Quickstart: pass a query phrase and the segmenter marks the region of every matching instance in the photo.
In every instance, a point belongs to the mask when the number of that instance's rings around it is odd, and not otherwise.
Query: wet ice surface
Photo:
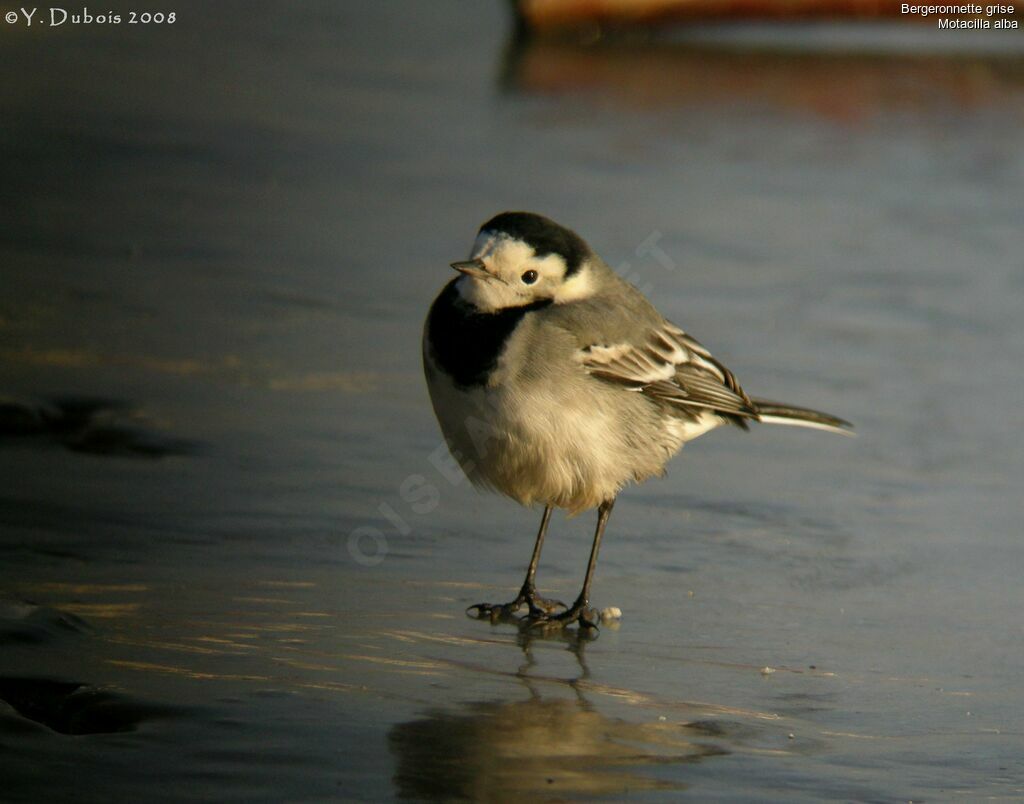
[[[674,45],[505,49],[506,22],[499,7],[345,5],[280,14],[183,9],[176,29],[6,30],[0,63],[22,80],[3,83],[0,350],[0,765],[7,798],[270,800],[633,795],[652,797],[904,800],[1021,795],[1022,623],[1020,511],[1024,164],[1019,147],[1024,69],[1020,56],[873,56]],[[596,579],[594,604],[621,606],[625,618],[592,642],[534,639],[463,617],[465,606],[515,594],[540,514],[446,481],[431,458],[440,442],[419,371],[419,331],[427,306],[483,219],[504,208],[538,209],[576,227],[735,371],[750,392],[833,411],[858,424],[856,441],[782,428],[715,433],[687,447],[665,478],[622,495],[610,524]],[[584,569],[593,517],[555,518],[540,573],[541,591],[571,599]],[[420,514],[400,491],[411,474],[437,486],[441,504]],[[380,563],[354,560],[351,534],[375,527],[388,550]],[[640,246],[652,237],[674,268]]]

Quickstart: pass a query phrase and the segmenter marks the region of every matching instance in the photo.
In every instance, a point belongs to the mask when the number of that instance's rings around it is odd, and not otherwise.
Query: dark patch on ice
[[[97,455],[134,457],[155,459],[167,456],[194,454],[198,448],[198,443],[169,436],[146,426],[145,420],[131,404],[119,400],[89,397],[68,396],[40,400],[0,397],[0,443],[16,439],[35,438],[48,442],[55,442],[72,451]]]
[[[173,707],[137,701],[117,692],[93,687],[81,683],[47,679],[0,677],[0,699],[8,704],[23,717],[42,724],[59,734],[78,735],[113,733],[134,731],[143,722],[181,714],[181,710]]]
[[[73,614],[25,602],[13,601],[0,601],[0,646],[19,644],[37,644],[51,641],[61,637],[86,633],[92,630],[86,622]]]

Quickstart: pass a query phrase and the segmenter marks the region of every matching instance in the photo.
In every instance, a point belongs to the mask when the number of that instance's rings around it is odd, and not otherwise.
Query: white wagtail
[[[479,604],[467,610],[475,616],[509,620],[525,603],[530,624],[595,626],[597,615],[589,606],[590,589],[601,539],[617,494],[627,484],[663,474],[667,462],[687,442],[725,423],[747,429],[749,421],[794,425],[849,434],[850,424],[829,414],[748,396],[730,371],[686,332],[667,321],[637,289],[617,275],[576,233],[541,215],[507,211],[481,225],[469,259],[451,264],[460,275],[446,285],[428,312],[423,339],[424,372],[435,412],[452,454],[475,485],[496,490],[525,505],[545,505],[527,575],[517,598],[505,605]],[[598,520],[582,590],[571,607],[538,596],[534,578],[553,507],[574,513],[597,507]]]

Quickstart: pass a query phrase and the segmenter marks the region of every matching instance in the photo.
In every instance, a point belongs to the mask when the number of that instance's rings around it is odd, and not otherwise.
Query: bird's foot
[[[466,611],[467,615],[479,619],[488,619],[493,623],[517,621],[516,612],[525,605],[529,608],[527,616],[530,621],[538,618],[550,617],[560,609],[567,610],[566,605],[560,601],[544,598],[537,594],[536,589],[525,585],[517,597],[512,601],[502,604],[479,603],[469,607]]]
[[[531,629],[542,631],[554,631],[562,629],[573,624],[577,624],[581,632],[596,633],[601,619],[600,613],[589,605],[587,599],[581,598],[576,600],[572,606],[559,613],[531,612],[526,625]]]
[[[528,617],[532,618],[537,617],[549,616],[558,612],[568,610],[566,604],[558,600],[550,599],[539,596],[534,591],[533,595],[526,598],[526,602],[528,606]]]
[[[487,619],[493,624],[501,622],[508,622],[516,620],[515,614],[522,606],[524,601],[518,598],[507,603],[502,604],[480,603],[472,605],[466,609],[466,614],[471,617],[482,620]]]

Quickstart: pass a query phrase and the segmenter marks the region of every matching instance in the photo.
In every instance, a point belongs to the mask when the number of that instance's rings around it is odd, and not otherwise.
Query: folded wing
[[[759,419],[757,407],[742,389],[733,374],[710,354],[701,344],[671,323],[665,322],[659,327],[652,329],[644,343],[595,344],[582,348],[579,356],[585,370],[594,377],[625,386],[661,402],[691,413],[703,410],[716,412],[744,427],[746,418]]]

